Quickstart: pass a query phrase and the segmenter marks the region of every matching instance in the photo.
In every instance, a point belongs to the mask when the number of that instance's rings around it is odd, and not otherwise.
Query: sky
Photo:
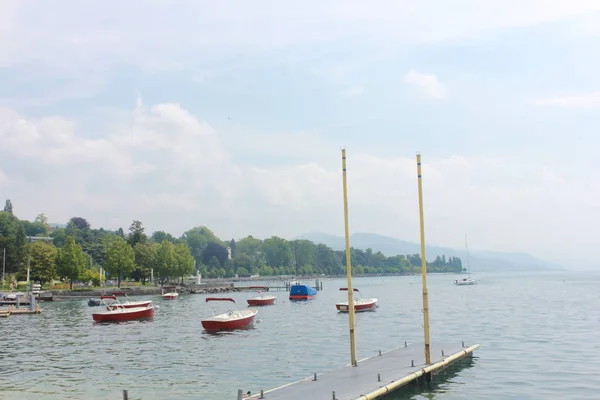
[[[429,0],[425,1],[383,0],[238,1],[168,0],[82,2],[73,0],[3,0],[0,4],[0,199],[11,199],[17,217],[30,220],[44,212],[51,222],[64,223],[74,216],[86,218],[94,228],[127,229],[133,220],[141,220],[149,233],[161,229],[178,236],[194,226],[206,225],[222,238],[281,236],[291,238],[309,232],[344,235],[341,158],[341,147],[347,150],[350,231],[376,233],[419,242],[416,153],[422,154],[426,243],[461,248],[467,233],[470,249],[524,252],[568,266],[600,266],[594,247],[600,232],[600,134],[600,3],[596,0]]]

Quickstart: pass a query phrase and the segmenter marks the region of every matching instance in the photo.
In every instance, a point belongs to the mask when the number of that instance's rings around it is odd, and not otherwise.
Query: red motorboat
[[[249,306],[258,306],[273,305],[276,300],[276,296],[270,295],[260,294],[262,293],[260,289],[268,289],[267,287],[259,286],[250,286],[249,288],[250,290],[255,289],[259,289],[258,296],[252,297],[246,300]]]
[[[178,298],[179,294],[180,293],[176,292],[176,287],[174,286],[170,286],[168,287],[163,287],[163,291],[162,295],[163,299],[168,300],[174,300]],[[170,292],[166,293],[164,293],[164,289],[171,290]]]
[[[354,297],[354,308],[355,312],[373,311],[377,307],[377,303],[378,299],[376,298],[370,298]],[[336,303],[336,307],[338,311],[343,312],[349,312],[348,300],[344,302],[340,302]],[[340,288],[340,291],[348,291],[348,288]],[[360,293],[360,292],[356,287],[352,291]]]
[[[201,321],[203,328],[207,331],[211,332],[225,330],[229,330],[245,328],[251,326],[258,311],[254,309],[247,309],[243,310],[237,310],[233,311],[229,310],[227,312],[205,319]],[[205,302],[218,301],[229,301],[235,303],[235,300],[231,298],[220,298],[208,297]]]
[[[130,307],[130,308],[125,307],[121,304],[119,304],[115,296],[101,296],[104,297],[112,297],[113,302],[107,305],[107,299],[100,299],[107,306],[107,311],[103,311],[91,314],[95,322],[120,322],[143,319],[151,319],[154,315],[154,308],[151,302],[145,306]]]
[[[114,307],[132,308],[137,307],[146,307],[153,302],[150,300],[137,301],[133,301],[123,292],[114,292],[113,295],[105,295],[100,297],[100,301],[105,300],[107,305],[108,311]],[[124,296],[127,300],[121,303],[121,302],[117,300],[116,296]]]

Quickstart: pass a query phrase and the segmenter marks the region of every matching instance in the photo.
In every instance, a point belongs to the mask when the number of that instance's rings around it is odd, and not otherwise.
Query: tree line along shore
[[[6,200],[4,210],[0,212],[0,251],[4,255],[6,275],[3,284],[16,286],[16,282],[25,280],[28,266],[30,271],[30,280],[46,286],[51,282],[53,287],[72,290],[79,283],[91,283],[92,287],[101,285],[101,270],[105,272],[102,277],[115,282],[118,288],[124,280],[129,285],[146,285],[152,276],[156,284],[178,283],[198,272],[205,278],[223,278],[290,275],[299,276],[342,276],[346,274],[346,262],[345,251],[336,251],[324,244],[301,239],[289,240],[276,236],[262,240],[249,235],[240,239],[223,240],[206,226],[193,227],[178,237],[164,231],[155,231],[148,235],[141,221],[134,220],[126,232],[122,227],[114,231],[102,228],[93,228],[84,217],[72,217],[64,227],[51,227],[46,216],[40,213],[33,221],[21,220],[14,214],[11,200]],[[376,250],[351,248],[352,275],[407,275],[421,272],[421,258],[419,254],[387,256]],[[426,263],[429,273],[459,273],[464,269],[460,258],[437,255],[434,261]]]

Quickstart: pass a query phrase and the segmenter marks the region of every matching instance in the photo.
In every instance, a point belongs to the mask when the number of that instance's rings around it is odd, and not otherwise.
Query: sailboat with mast
[[[455,280],[454,283],[457,285],[473,285],[477,284],[477,280],[473,279],[471,279],[469,260],[469,256],[467,240],[467,236],[465,233],[465,239],[466,257],[467,277],[464,277],[460,279]]]

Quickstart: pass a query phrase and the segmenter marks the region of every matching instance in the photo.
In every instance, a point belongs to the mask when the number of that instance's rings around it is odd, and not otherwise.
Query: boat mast
[[[348,215],[347,187],[346,168],[346,158],[345,147],[342,151],[343,187],[344,214],[345,230],[346,262],[347,278],[348,308],[350,341],[351,363],[352,366],[357,366],[356,353],[355,328],[355,317],[354,302],[351,272],[351,260],[349,236]]]
[[[420,225],[421,258],[422,262],[422,288],[424,328],[424,344],[425,360],[426,364],[431,364],[430,343],[429,316],[428,297],[426,272],[426,261],[425,246],[424,225],[423,202],[422,189],[421,166],[421,154],[417,152],[418,191],[419,203]]]
[[[465,233],[465,238],[466,256],[466,260],[468,276],[468,279],[470,279],[470,271],[469,258],[468,245],[467,240],[467,236]]]

